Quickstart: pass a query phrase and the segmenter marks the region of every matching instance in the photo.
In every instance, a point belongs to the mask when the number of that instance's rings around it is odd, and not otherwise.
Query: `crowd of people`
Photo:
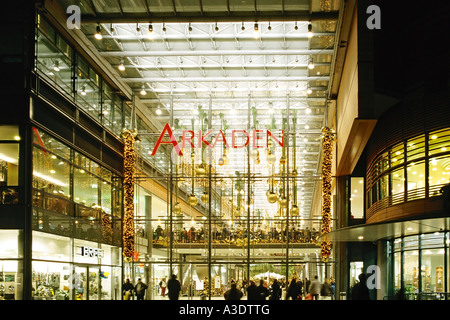
[[[302,228],[295,226],[281,229],[274,227],[262,227],[258,225],[250,228],[250,241],[256,243],[285,243],[289,240],[292,243],[315,243],[320,235],[318,231],[314,228]],[[236,243],[246,239],[248,234],[246,226],[238,224],[235,228],[224,225],[222,228],[214,227],[211,234],[211,239],[212,243]],[[183,227],[173,232],[173,241],[176,243],[204,243],[209,240],[203,226],[198,227],[192,226],[190,227]],[[152,239],[154,243],[167,243],[168,239],[168,231],[159,225],[152,230]],[[146,235],[142,227],[136,234],[145,237]]]
[[[333,279],[326,279],[322,284],[316,275],[312,281],[308,280],[307,278],[303,281],[294,277],[287,283],[283,280],[273,279],[271,285],[261,278],[258,283],[253,280],[247,285],[245,280],[243,281],[242,290],[238,288],[236,282],[231,282],[231,288],[225,292],[224,297],[227,300],[240,300],[246,293],[247,297],[247,300],[283,300],[304,300],[334,299],[334,293],[335,287]]]
[[[261,278],[259,281],[251,280],[248,283],[246,279],[241,280],[239,287],[237,281],[231,280],[230,289],[226,290],[223,296],[225,300],[240,300],[246,295],[248,300],[315,300],[335,300],[335,281],[331,278],[320,282],[317,275],[311,282],[308,278],[302,280],[294,277],[287,283],[282,279],[273,279],[270,284]],[[124,300],[133,300],[135,296],[137,300],[144,300],[145,290],[149,287],[139,279],[136,285],[132,284],[128,278],[122,287],[122,291]],[[160,281],[161,295],[165,297],[167,288],[169,300],[178,300],[181,292],[181,285],[176,275],[172,275],[167,284],[164,278]],[[367,278],[365,274],[359,274],[359,281],[351,288],[350,300],[370,300],[369,290],[366,284]]]

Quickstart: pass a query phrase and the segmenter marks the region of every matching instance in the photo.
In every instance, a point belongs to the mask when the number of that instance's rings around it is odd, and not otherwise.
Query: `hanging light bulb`
[[[156,110],[156,114],[159,115],[163,114],[162,113],[162,109],[161,111],[159,104]]]
[[[124,61],[122,59],[118,67],[118,69],[121,71],[125,71]]]
[[[311,94],[312,92],[312,90],[309,84],[308,85],[307,90],[307,94]]]
[[[96,32],[94,36],[97,40],[101,40],[102,38],[101,29],[100,25],[97,25],[96,30]]]
[[[259,28],[257,23],[255,23],[254,27],[254,31],[257,32],[258,32],[258,30]]]
[[[149,34],[153,33],[153,27],[151,23],[150,23],[148,28],[148,32]]]
[[[82,85],[81,92],[80,91],[81,95],[85,96],[86,94],[85,87],[83,86]]]
[[[215,26],[215,30],[216,32],[219,31],[219,28],[216,21]]]
[[[308,65],[308,69],[312,70],[312,68],[313,70],[315,66],[314,65],[314,64],[312,56],[309,60]]]
[[[241,30],[244,31],[245,29],[244,22],[242,22]]]
[[[308,24],[308,31],[307,35],[309,39],[310,38],[313,37],[312,26],[312,24]]]
[[[60,71],[59,62],[58,60],[55,60],[53,68],[54,71],[58,72]]]
[[[146,86],[142,85],[140,93],[142,94],[140,95],[146,95],[146,92],[145,87]]]

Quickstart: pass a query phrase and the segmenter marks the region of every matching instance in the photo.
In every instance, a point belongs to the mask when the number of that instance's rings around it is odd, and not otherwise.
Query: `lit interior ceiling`
[[[248,109],[256,110],[257,127],[261,129],[271,128],[275,131],[282,127],[282,118],[287,108],[292,116],[296,115],[296,164],[299,174],[299,199],[303,218],[309,218],[314,190],[319,181],[320,171],[321,130],[325,124],[325,114],[335,42],[340,0],[287,0],[278,2],[267,0],[164,0],[156,1],[142,0],[59,0],[61,7],[65,8],[72,4],[80,5],[82,15],[82,31],[100,53],[115,69],[122,80],[128,84],[146,107],[143,111],[158,129],[175,120],[179,129],[191,129],[191,120],[197,116],[194,112],[200,104],[205,112],[211,108],[211,129],[220,130],[225,118],[230,130],[251,128],[255,125]],[[276,213],[276,204],[269,204],[266,199],[268,168],[265,152],[261,149],[261,163],[257,165],[252,164],[251,172],[263,183],[254,183],[254,207],[269,212]],[[246,169],[242,160],[245,149],[229,153],[230,165],[221,167],[217,172],[225,177],[238,171],[245,174]],[[97,26],[101,27],[102,41],[94,38]],[[308,24],[312,25],[313,37],[308,36]],[[294,163],[290,160],[290,171],[294,169]],[[117,68],[122,64],[126,68],[122,71]],[[281,150],[277,150],[277,160],[281,154]],[[159,107],[163,114],[155,113]],[[309,68],[310,61],[314,64],[314,68]],[[229,193],[230,182],[225,191]],[[290,148],[291,158],[294,151]],[[168,113],[173,107],[173,114]],[[141,94],[143,88],[146,95]],[[197,118],[195,124],[200,125]]]

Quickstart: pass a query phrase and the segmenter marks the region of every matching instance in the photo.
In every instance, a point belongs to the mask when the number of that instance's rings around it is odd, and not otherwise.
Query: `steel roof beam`
[[[183,50],[161,51],[127,51],[125,52],[119,51],[99,52],[100,55],[105,57],[110,56],[120,57],[124,55],[131,57],[132,56],[144,57],[151,56],[205,56],[236,55],[240,56],[247,55],[300,55],[323,54],[333,54],[334,50],[332,49],[287,49],[283,50],[240,50],[242,51],[234,50],[201,50],[187,51]]]
[[[275,21],[316,21],[321,20],[326,21],[339,19],[339,11],[325,12],[293,11],[286,11],[282,13],[279,11],[260,11],[253,13],[244,11],[240,12],[236,11],[229,14],[222,12],[206,12],[202,15],[198,12],[180,12],[174,11],[172,12],[151,12],[150,15],[145,13],[101,13],[97,12],[97,16],[86,14],[81,15],[81,24],[98,23],[148,23],[150,19],[153,23],[164,22],[174,22],[178,23],[189,22],[236,22]]]

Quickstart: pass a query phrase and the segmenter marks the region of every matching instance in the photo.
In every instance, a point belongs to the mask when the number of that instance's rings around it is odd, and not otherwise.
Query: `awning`
[[[320,237],[318,241],[331,241],[338,242],[343,241],[348,242],[371,241],[384,240],[405,236],[426,233],[448,231],[450,224],[450,217],[442,217],[438,218],[422,219],[404,221],[390,221],[386,222],[360,225],[338,229]]]

